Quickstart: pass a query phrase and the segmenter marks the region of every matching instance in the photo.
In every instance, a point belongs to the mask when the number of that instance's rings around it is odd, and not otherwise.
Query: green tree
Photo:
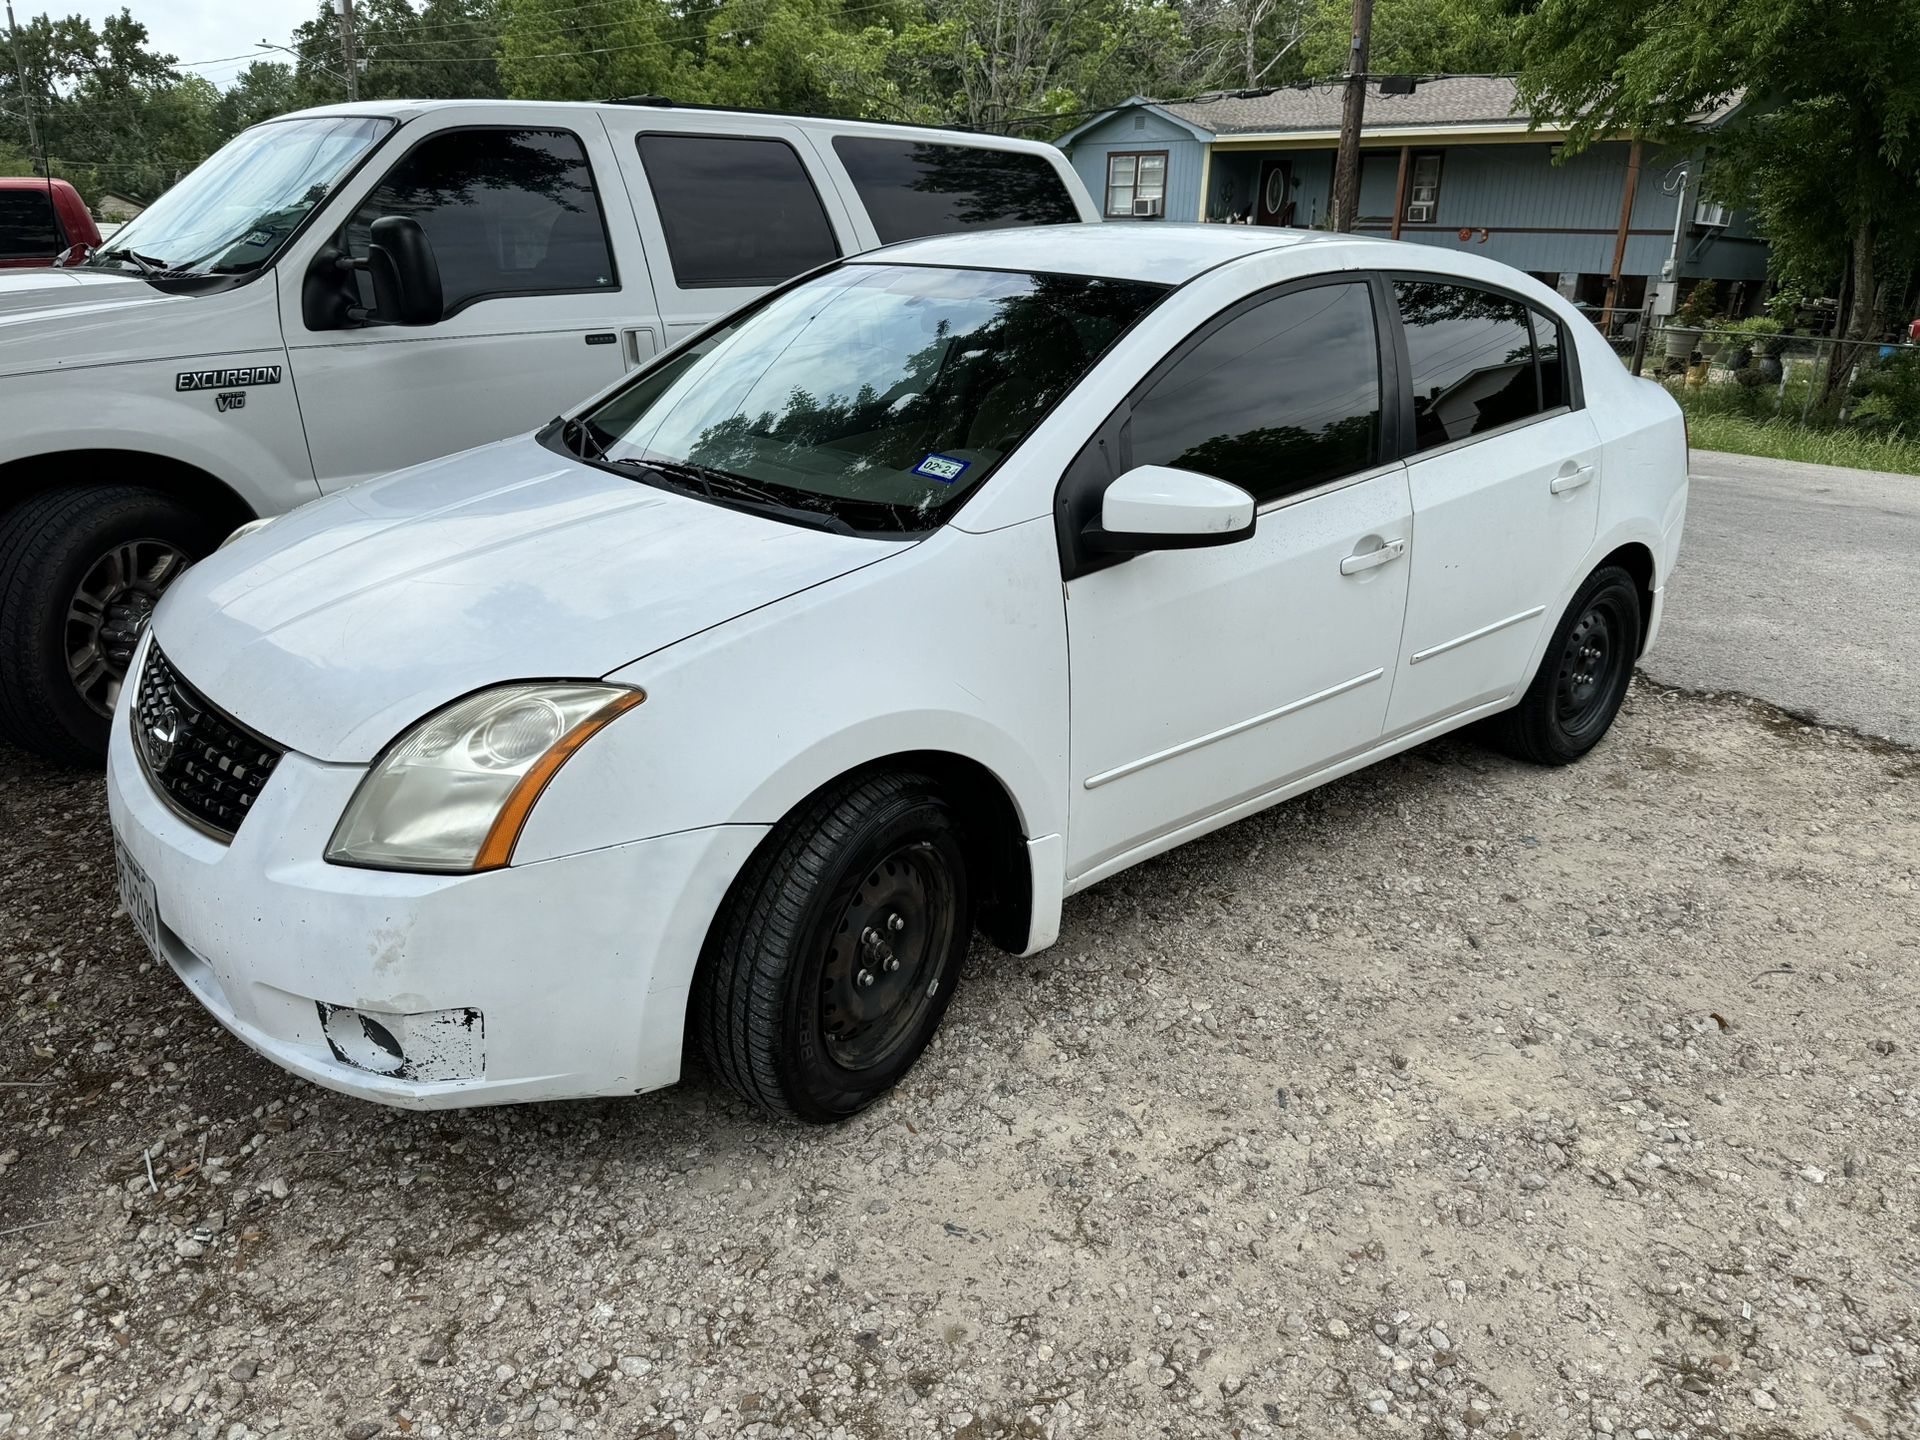
[[[688,23],[662,0],[572,0],[558,8],[546,0],[501,0],[497,62],[504,93],[515,98],[602,100],[637,94],[687,95],[690,63]]]
[[[1377,0],[1371,33],[1368,71],[1380,74],[1483,74],[1509,72],[1518,64],[1521,19],[1504,0]],[[1315,0],[1309,11],[1302,46],[1305,74],[1316,78],[1335,76],[1344,72],[1351,38],[1352,0]]]
[[[1787,274],[1839,280],[1844,338],[1863,343],[1885,324],[1884,308],[1911,280],[1920,221],[1920,9],[1912,0],[1543,0],[1524,26],[1522,97],[1538,116],[1568,123],[1573,150],[1609,133],[1639,133],[1656,140],[1684,140],[1689,115],[1744,94],[1749,104],[1717,137],[1708,183],[1723,198],[1755,208]],[[1845,347],[1829,375],[1830,397],[1842,387],[1862,347]]]

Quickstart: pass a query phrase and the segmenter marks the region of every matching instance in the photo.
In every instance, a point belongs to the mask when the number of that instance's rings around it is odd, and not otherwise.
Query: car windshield
[[[267,123],[241,133],[119,231],[86,262],[89,266],[174,275],[238,275],[255,271],[268,264],[300,224],[356,163],[392,129],[393,121],[377,118],[336,116]]]
[[[549,440],[585,459],[728,503],[758,506],[860,532],[921,532],[933,527],[989,474],[1122,332],[1165,294],[1165,286],[1093,277],[851,262],[793,287],[678,352],[603,405],[555,431]]]

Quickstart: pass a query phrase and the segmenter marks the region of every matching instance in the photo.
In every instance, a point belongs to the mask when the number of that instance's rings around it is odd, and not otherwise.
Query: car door
[[[795,275],[868,247],[838,193],[811,168],[812,148],[797,126],[756,119],[748,130],[734,117],[639,108],[607,114],[608,132],[629,186],[635,220],[654,265],[655,286],[669,346]]]
[[[1388,301],[1380,282],[1350,275],[1295,283],[1236,305],[1185,340],[1139,388],[1076,462],[1063,485],[1063,536],[1075,534],[1074,516],[1096,513],[1106,482],[1134,466],[1152,464],[1204,472],[1245,488],[1259,505],[1253,537],[1214,548],[1149,552],[1097,568],[1068,554],[1067,608],[1070,650],[1069,874],[1081,884],[1173,843],[1268,793],[1374,745],[1381,735],[1405,607],[1410,505],[1404,469],[1388,458],[1395,362],[1375,318]]]
[[[1410,389],[1406,443],[1417,545],[1410,557],[1408,619],[1386,728],[1389,735],[1403,734],[1505,697],[1529,683],[1528,665],[1592,544],[1597,530],[1601,448],[1591,417],[1580,405],[1572,351],[1552,317],[1501,291],[1424,276],[1403,276],[1392,286]]]
[[[428,237],[440,272],[445,308],[439,322],[422,326],[346,323],[311,298],[332,258],[324,250],[304,273],[290,266],[280,297],[290,362],[317,477],[325,490],[533,428],[612,381],[659,349],[658,322],[644,256],[600,120],[578,111],[528,112],[527,107],[462,107],[437,129],[402,136],[394,157],[339,228],[334,249],[364,259],[372,221],[392,214],[415,219]],[[373,298],[364,272],[355,278],[367,307]]]

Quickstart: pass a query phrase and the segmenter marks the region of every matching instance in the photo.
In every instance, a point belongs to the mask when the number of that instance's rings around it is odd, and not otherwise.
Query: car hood
[[[414,721],[458,697],[491,684],[520,679],[596,678],[699,631],[902,551],[905,544],[838,535],[726,508],[577,463],[525,436],[433,462],[305,505],[199,563],[168,591],[153,621],[154,638],[179,673],[213,703],[258,733],[302,753],[331,762],[367,762]]]
[[[166,293],[133,274],[99,270],[51,268],[0,272],[0,376],[199,353],[214,333],[228,337],[233,348],[249,350],[280,345],[271,284],[233,291],[232,310],[244,322],[237,330],[231,317],[211,329],[207,296]]]

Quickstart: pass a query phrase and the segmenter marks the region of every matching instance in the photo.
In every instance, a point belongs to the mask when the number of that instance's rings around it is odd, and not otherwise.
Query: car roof
[[[1119,221],[966,231],[902,242],[857,256],[852,263],[899,263],[1087,275],[1177,285],[1218,266],[1245,257],[1283,251],[1309,252],[1317,266],[1340,269],[1356,249],[1364,249],[1366,265],[1391,265],[1393,261],[1380,251],[1409,248],[1392,242],[1348,234],[1271,227]]]
[[[396,99],[327,105],[289,112],[263,124],[323,116],[386,117],[404,122],[430,112],[524,107],[544,110],[692,116],[723,126],[785,125],[827,133],[891,135],[1047,155],[1064,159],[1064,153],[1046,142],[967,131],[872,120],[856,120],[674,103],[649,97],[625,101],[553,101]]]

